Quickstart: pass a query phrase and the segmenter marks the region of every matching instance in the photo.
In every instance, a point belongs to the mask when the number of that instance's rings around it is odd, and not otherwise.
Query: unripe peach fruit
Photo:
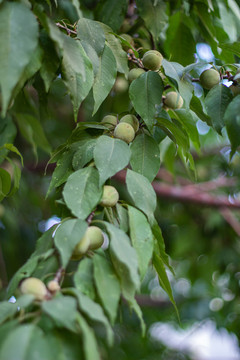
[[[131,143],[135,136],[135,132],[133,127],[129,124],[125,122],[121,122],[116,126],[114,130],[114,134],[115,138],[121,139],[127,143]]]
[[[215,86],[215,85],[219,84],[220,80],[220,75],[218,71],[212,68],[210,69],[208,69],[202,72],[200,76],[200,82],[203,88],[208,89],[208,90]]]
[[[104,241],[103,233],[102,233],[101,229],[96,226],[89,226],[87,230],[87,236],[89,236],[90,240],[90,245],[89,249],[91,250],[95,250],[101,247]]]
[[[60,290],[60,286],[58,282],[56,280],[52,280],[48,282],[47,286],[48,290],[52,293],[54,293]]]
[[[22,294],[30,294],[34,296],[36,300],[40,300],[41,301],[45,299],[47,295],[47,289],[45,285],[40,279],[32,277],[30,277],[24,280],[23,280],[20,286],[20,290]]]
[[[141,68],[134,68],[130,70],[128,74],[128,79],[130,83],[136,79],[141,75],[146,72],[145,71],[145,70]]]
[[[181,96],[181,95],[176,92],[172,91],[173,92],[168,92],[164,101],[164,105],[169,108],[172,109],[180,109],[183,105],[183,100]]]
[[[142,60],[144,67],[148,69],[153,71],[158,70],[161,66],[163,58],[162,54],[159,52],[155,50],[150,50],[145,53],[142,59]]]
[[[77,245],[76,245],[71,258],[73,260],[79,260],[86,254],[89,249],[90,245],[90,239],[88,235],[87,234],[87,230],[84,235],[81,239]]]
[[[113,115],[106,115],[101,121],[102,124],[103,122],[103,125],[110,129],[113,129],[117,124],[117,117]]]
[[[123,116],[120,121],[120,123],[126,123],[130,124],[133,128],[135,132],[137,132],[139,128],[139,122],[136,116],[135,116],[131,114],[126,114],[128,115]]]
[[[100,204],[101,206],[108,207],[112,207],[116,205],[119,199],[119,195],[117,189],[116,191],[115,187],[108,185],[104,185],[103,189],[103,193],[102,198]]]

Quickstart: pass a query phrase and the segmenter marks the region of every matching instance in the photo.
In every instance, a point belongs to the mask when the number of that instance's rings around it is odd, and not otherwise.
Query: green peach
[[[155,50],[150,50],[145,53],[142,59],[142,60],[144,67],[150,70],[155,71],[160,69],[162,63],[163,57],[161,53]]]
[[[146,72],[145,71],[145,70],[141,68],[134,68],[130,70],[128,74],[128,79],[130,83],[136,79],[141,75]]]
[[[164,101],[164,105],[168,108],[173,109],[180,109],[183,105],[183,100],[181,96],[181,95],[176,92],[172,91],[173,92],[168,92]]]
[[[30,277],[24,280],[23,280],[20,286],[20,290],[22,294],[30,294],[34,296],[36,300],[38,300],[43,301],[47,296],[47,289],[45,285],[40,279],[34,277]]]
[[[101,206],[106,207],[112,207],[116,205],[119,199],[119,195],[117,189],[116,191],[115,187],[108,185],[104,185],[103,189],[103,193],[102,198],[100,204]]]
[[[125,122],[121,122],[115,127],[114,132],[115,139],[116,138],[121,139],[127,143],[131,143],[135,136],[135,132],[133,127],[129,124]]]
[[[139,126],[139,122],[136,116],[135,116],[131,114],[128,114],[124,116],[120,119],[120,123],[126,123],[130,124],[133,128],[136,134],[137,130],[138,132]]]
[[[110,129],[113,129],[117,124],[118,120],[116,116],[112,115],[106,115],[101,121],[102,124],[103,122],[103,125]]]
[[[87,230],[87,236],[89,236],[90,240],[90,245],[89,249],[92,250],[93,250],[97,249],[101,247],[104,241],[103,233],[102,233],[101,229],[96,226],[89,226]]]
[[[212,68],[210,69],[208,69],[202,72],[200,76],[200,82],[203,88],[210,90],[213,87],[218,84],[219,84],[220,80],[220,75],[218,71]]]

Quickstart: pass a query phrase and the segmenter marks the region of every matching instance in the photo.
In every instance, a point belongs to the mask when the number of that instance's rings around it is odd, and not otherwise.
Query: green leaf
[[[111,49],[116,61],[117,65],[117,71],[119,72],[127,75],[129,71],[127,54],[122,48],[120,40],[113,34],[112,33],[112,29],[106,25],[102,23],[99,25],[101,25],[105,33],[106,40],[109,47]]]
[[[71,98],[73,106],[74,115],[76,120],[78,112],[81,102],[85,99],[89,92],[92,86],[93,82],[93,70],[92,65],[90,60],[87,56],[80,42],[80,41],[72,39],[71,37],[64,35],[63,50],[63,58],[62,62],[63,66],[63,78],[66,85],[70,93]]]
[[[143,133],[136,136],[136,137],[131,145],[131,153],[132,153],[130,162],[131,166],[134,171],[143,175],[151,182],[152,182],[159,170],[160,166],[160,152],[159,147],[154,138],[144,133]]]
[[[194,96],[193,96],[190,103],[190,109],[196,114],[198,118],[205,122],[210,126],[212,126],[211,120],[209,116],[208,116],[204,110],[203,105],[198,97]]]
[[[6,2],[1,6],[0,17],[0,48],[5,50],[0,52],[0,86],[2,94],[2,115],[5,115],[9,104],[14,87],[16,86],[22,75],[25,68],[28,64],[37,46],[38,36],[38,26],[37,21],[34,15],[27,7],[20,3],[12,2]]]
[[[218,133],[221,134],[221,131],[225,124],[224,121],[224,116],[226,109],[228,105],[231,101],[233,97],[230,89],[227,87],[221,84],[214,86],[208,93],[205,99],[205,103],[207,112],[208,114],[211,118],[213,126]]]
[[[156,208],[156,195],[151,184],[147,178],[142,175],[128,169],[126,179],[127,189],[133,201],[135,206],[144,212],[147,216],[151,224],[154,217],[154,212]]]
[[[36,244],[36,248],[34,252],[31,256],[32,257],[43,255],[49,250],[53,248],[53,233],[57,226],[58,225],[55,225],[53,226],[45,232],[42,235],[37,241]]]
[[[28,64],[25,68],[18,82],[13,91],[11,99],[14,99],[22,89],[23,89],[26,82],[29,79],[40,69],[42,63],[43,51],[40,47],[39,44],[33,53],[30,60]]]
[[[48,92],[52,82],[55,79],[59,65],[59,58],[54,47],[54,45],[52,41],[46,36],[42,36],[40,39],[42,47],[44,51],[43,59],[42,62],[40,70],[40,74],[43,80],[45,88],[45,91]]]
[[[9,196],[11,196],[19,189],[21,176],[21,170],[17,164],[9,158],[7,160],[9,161],[11,165],[13,170],[12,177],[12,186],[11,190],[8,195]]]
[[[104,326],[106,332],[108,344],[111,346],[113,343],[113,332],[108,320],[104,314],[101,306],[97,303],[96,303],[78,290],[76,289],[71,289],[77,298],[79,307],[82,312],[91,320],[95,322],[97,322]]]
[[[167,4],[162,1],[154,1],[154,3],[150,0],[138,0],[136,1],[138,12],[139,10],[140,15],[143,19],[147,28],[149,29],[155,41],[159,40],[160,35],[161,33],[168,23],[168,16],[166,10],[166,5]]]
[[[68,360],[82,360],[84,356],[82,347],[83,347],[82,341],[79,338],[79,334],[75,334],[63,328],[59,329],[54,329],[50,328],[48,332],[46,333],[48,341],[49,346],[51,350],[51,359]],[[77,313],[77,322],[79,318],[79,313]]]
[[[84,294],[88,296],[89,298],[94,299],[95,297],[94,279],[93,274],[93,260],[89,258],[85,257],[85,258],[81,260],[78,266],[77,270],[74,275],[74,284],[76,288]]]
[[[23,158],[20,152],[19,151],[13,144],[6,143],[2,146],[0,146],[0,150],[3,149],[3,148],[15,153],[20,157],[21,161],[21,165],[23,166]]]
[[[5,170],[6,169],[0,168],[0,201],[2,201],[8,194],[11,188],[11,178],[10,174]]]
[[[172,293],[171,285],[167,276],[163,261],[160,256],[155,253],[154,252],[153,259],[153,264],[156,271],[158,275],[159,282],[161,286],[168,295],[170,300],[172,303],[174,307],[179,318],[178,310]]]
[[[94,279],[98,294],[100,299],[107,314],[110,319],[111,323],[114,324],[117,315],[118,305],[119,304],[121,291],[119,281],[114,270],[110,261],[106,257],[103,251],[95,252],[93,259],[94,269]]]
[[[80,142],[75,153],[73,157],[72,163],[74,170],[78,170],[85,166],[85,165],[93,159],[93,155],[94,149],[96,143],[96,139],[88,139]]]
[[[122,230],[109,223],[105,223],[107,231],[110,237],[110,254],[113,265],[117,274],[120,279],[121,287],[123,295],[126,299],[129,302],[133,301],[135,293],[139,288],[140,282],[138,271],[138,262],[137,255],[135,249],[131,246],[129,238]]]
[[[54,241],[55,245],[60,253],[62,266],[66,268],[75,247],[80,241],[84,235],[84,234],[87,229],[87,223],[82,220],[78,219],[72,219],[63,222],[57,229],[55,234]]]
[[[131,83],[129,90],[129,96],[137,113],[141,116],[148,127],[150,131],[152,131],[154,122],[154,118],[156,111],[156,106],[161,104],[162,101],[163,85],[162,79],[158,73],[152,71],[148,71],[143,74]]]
[[[61,155],[57,162],[57,165],[53,172],[51,180],[46,196],[47,197],[54,188],[59,186],[63,184],[73,172],[72,165],[73,151],[69,150],[68,150]]]
[[[75,298],[68,296],[59,296],[61,297],[54,298],[48,301],[42,302],[42,308],[43,312],[50,316],[55,322],[56,324],[57,325],[61,327],[66,328],[73,332],[76,332],[76,325],[77,307],[77,303],[75,299]]]
[[[116,206],[117,216],[117,220],[119,224],[119,228],[122,230],[127,233],[129,229],[129,225],[128,212],[126,208],[122,205],[119,203],[117,203]]]
[[[115,82],[117,72],[116,61],[114,56],[110,48],[105,44],[104,50],[100,59],[100,62],[98,72],[94,81],[93,87],[93,91],[94,105],[93,115],[96,113],[100,106],[107,96],[112,88]]]
[[[240,116],[239,112],[240,104],[240,95],[237,95],[228,106],[225,112],[224,117],[224,122],[225,122],[228,135],[229,139],[230,139],[232,151],[231,152],[231,157],[233,156],[237,149],[240,144],[240,139],[239,135],[240,131]]]
[[[128,165],[130,158],[131,154],[130,150],[128,146],[124,141],[107,136],[103,135],[104,136],[99,137],[96,144],[94,151],[94,158],[95,164],[99,172],[99,178],[100,186],[104,184],[107,179],[111,177],[124,168]]]
[[[240,42],[236,42],[232,43],[224,43],[224,44],[222,43],[218,45],[218,46],[224,50],[226,50],[238,56],[239,58],[240,56]]]
[[[167,57],[174,61],[178,62],[185,66],[194,61],[194,56],[195,48],[196,44],[191,31],[187,25],[188,18],[180,11],[174,13],[171,17],[168,25],[167,38],[164,44],[164,48],[168,56]]]
[[[166,252],[165,247],[164,239],[163,238],[161,229],[158,224],[156,220],[155,220],[152,226],[152,232],[154,237],[156,241],[156,245],[154,250],[157,255],[160,256],[163,261],[164,264],[168,267],[170,271],[174,274],[174,271],[172,267],[169,262],[169,257]]]
[[[103,30],[100,24],[97,22],[93,20],[84,18],[82,18],[78,21],[77,26],[77,35],[79,39],[87,42],[96,52],[98,56],[102,55],[105,44],[105,35]]]
[[[178,109],[180,110],[176,110],[173,112],[174,114],[180,122],[183,128],[184,128],[195,147],[198,151],[200,149],[200,145],[199,134],[197,129],[196,124],[199,119],[193,111],[186,109]]]
[[[182,76],[184,69],[185,68],[181,65],[175,62],[171,62],[166,60],[167,59],[163,59],[162,64],[164,71],[165,75],[170,79],[177,88],[179,91],[180,85],[180,80]]]
[[[216,38],[216,28],[215,28],[211,14],[208,10],[208,6],[203,3],[199,1],[198,0],[195,4],[197,12],[197,14],[203,25],[209,34],[212,41],[217,42],[218,42]]]
[[[32,274],[36,268],[39,260],[39,256],[36,256],[29,258],[25,264],[17,271],[11,280],[8,287],[7,292],[7,296],[9,297],[13,295],[20,281],[24,278],[26,278],[32,275]]]
[[[2,146],[6,144],[7,143],[13,143],[15,137],[17,132],[16,126],[13,123],[11,118],[7,116],[5,119],[4,119],[0,117],[0,146]],[[8,149],[5,149],[1,148],[0,151],[0,165],[8,154]]]
[[[79,324],[82,331],[83,343],[84,350],[85,354],[85,359],[88,360],[93,360],[91,359],[97,360],[101,360],[97,344],[97,341],[95,337],[93,329],[91,328],[82,316],[78,313],[77,318],[77,320]]]
[[[174,142],[183,149],[185,153],[188,152],[189,148],[189,138],[186,132],[181,125],[173,120],[169,120],[162,117],[161,118],[157,118],[157,126],[161,127]]]
[[[99,178],[98,171],[92,167],[86,167],[88,168],[81,169],[70,175],[64,187],[63,194],[64,199],[68,207],[72,212],[76,216],[81,219],[85,219],[91,212],[99,202],[101,198],[102,194],[102,190],[99,186]]]
[[[17,122],[20,130],[25,139],[32,145],[33,149],[33,150],[36,154],[36,147],[38,146],[44,151],[49,154],[51,150],[51,148],[45,134],[41,124],[37,118],[29,114],[19,113],[17,113],[16,116]]]
[[[0,356],[1,360],[43,360],[50,360],[52,359],[47,339],[42,330],[33,324],[27,324],[16,327],[6,338],[3,344],[0,352]]]
[[[106,24],[111,27],[113,31],[117,31],[120,27],[124,19],[127,9],[128,4],[126,0],[119,0],[116,2],[111,1],[113,0],[106,0],[104,1],[100,1],[100,2],[97,8],[97,17],[102,23]]]
[[[86,54],[90,60],[92,64],[93,68],[94,78],[97,74],[100,62],[100,58],[99,58],[97,53],[93,47],[86,41],[82,40],[81,43]]]
[[[1,324],[0,329],[0,350],[2,347],[3,342],[4,344],[5,339],[9,337],[9,336],[16,328],[19,324],[18,319],[13,319],[8,321],[3,324]],[[1,349],[0,351],[1,353]]]
[[[145,216],[142,212],[131,206],[128,206],[129,223],[130,231],[130,236],[132,244],[136,251],[138,258],[138,263],[141,279],[144,277],[148,268],[150,260],[151,260],[153,251],[153,237],[152,233],[151,228]]]
[[[11,303],[7,301],[2,301],[4,302],[0,302],[0,324],[1,324],[7,319],[10,317],[11,317],[16,314],[18,310],[18,306],[14,303]]]

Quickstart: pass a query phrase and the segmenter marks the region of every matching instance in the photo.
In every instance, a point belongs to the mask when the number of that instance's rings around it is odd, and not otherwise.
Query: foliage
[[[2,297],[6,297],[0,304],[0,359],[46,359],[59,358],[96,360],[112,357],[119,328],[113,332],[114,325],[127,311],[125,303],[136,316],[141,326],[142,336],[147,330],[137,294],[147,292],[150,280],[157,274],[158,282],[175,309],[175,317],[185,318],[186,308],[174,300],[174,270],[192,281],[191,301],[199,290],[195,282],[199,278],[197,264],[200,253],[209,251],[207,278],[215,272],[215,283],[230,262],[227,272],[232,275],[240,272],[236,260],[239,250],[231,231],[227,235],[238,253],[227,255],[224,244],[218,244],[219,257],[213,264],[209,259],[212,248],[203,240],[207,232],[213,241],[221,232],[222,222],[204,212],[192,219],[197,209],[185,206],[175,210],[158,200],[161,170],[177,183],[183,176],[190,187],[182,190],[198,199],[201,187],[193,191],[193,182],[212,180],[224,171],[228,180],[233,173],[236,180],[238,176],[238,151],[240,143],[239,105],[240,96],[225,84],[229,80],[238,88],[240,47],[238,40],[240,10],[236,1],[179,1],[171,2],[160,0],[114,1],[45,1],[24,0],[0,2],[0,45],[1,49],[0,60],[1,119],[0,126],[0,192],[2,225],[10,232],[4,235],[3,248],[7,249],[5,240],[10,238],[15,249],[19,249],[17,238],[20,230],[26,239],[36,236],[36,223],[57,214],[60,220],[37,239],[35,251],[31,241],[23,244],[24,261],[11,257],[8,273],[12,278],[6,289],[6,276],[2,275]],[[118,137],[114,125],[101,121],[108,114],[116,115],[119,123],[125,114],[135,115],[140,129],[129,126],[135,135],[132,142],[125,133]],[[29,277],[41,279],[47,288],[44,300],[34,299],[34,293],[22,294],[20,290],[24,280]],[[89,224],[100,227],[105,240],[102,248],[91,250],[84,235]],[[212,166],[212,158],[204,155],[210,145],[223,144],[231,148],[231,154]],[[208,89],[203,88],[199,79],[201,72],[212,67],[220,74],[219,83]],[[142,58],[146,52],[155,49],[163,55],[156,72],[144,68]],[[209,43],[214,55],[209,63],[196,56],[196,44],[202,42]],[[115,206],[103,206],[102,197],[105,185],[117,188]],[[19,231],[8,210],[10,205],[24,225]],[[31,175],[26,171],[45,168],[45,172],[52,171],[52,176]],[[171,108],[165,100],[168,92],[176,92],[175,105]],[[135,67],[143,69],[134,80],[128,81],[128,72]],[[210,127],[208,135],[202,136],[199,124]],[[78,259],[74,258],[74,250],[80,243],[82,251]],[[235,331],[237,327],[235,318],[227,326]],[[225,212],[225,217],[232,226],[232,215]],[[52,279],[60,288],[52,289],[49,284]],[[169,232],[167,224],[176,225],[177,229]],[[16,304],[7,302],[11,296],[16,296]],[[169,258],[168,253],[179,263],[178,268]],[[226,186],[225,194],[234,195],[237,190],[231,192]],[[193,303],[186,318],[191,320]],[[33,208],[24,201],[29,196]],[[1,259],[1,270],[7,271]],[[192,238],[200,243],[192,246]],[[235,202],[225,201],[225,207]],[[211,166],[211,171],[206,175],[206,169]],[[144,312],[148,326],[148,314]],[[119,354],[118,359],[127,358]],[[208,197],[208,204],[214,201]],[[202,226],[208,220],[208,227]],[[222,262],[225,253],[227,260]]]

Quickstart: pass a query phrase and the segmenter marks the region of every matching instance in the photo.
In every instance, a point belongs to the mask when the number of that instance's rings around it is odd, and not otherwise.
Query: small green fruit
[[[171,91],[173,92],[168,92],[164,101],[164,105],[169,108],[172,109],[180,109],[183,105],[183,100],[181,96],[177,92]]]
[[[134,68],[130,70],[128,74],[128,79],[130,83],[136,79],[141,75],[146,72],[145,71],[145,70],[141,68]]]
[[[231,85],[230,88],[234,97],[240,94],[240,86]]]
[[[115,138],[121,139],[127,143],[131,143],[135,136],[135,132],[133,127],[129,124],[125,122],[121,122],[116,126],[114,130],[114,134]]]
[[[131,114],[126,114],[128,115],[123,116],[120,121],[120,123],[126,123],[130,124],[133,128],[136,134],[137,130],[138,132],[139,126],[139,122],[136,116],[135,116]]]
[[[210,69],[208,69],[202,72],[200,76],[200,82],[203,88],[208,89],[208,90],[215,86],[215,85],[219,84],[220,80],[220,75],[218,71],[212,68]]]
[[[77,245],[76,245],[71,258],[73,260],[80,260],[87,252],[90,246],[90,239],[88,235],[87,234],[87,230],[84,235],[81,239]]]
[[[159,52],[155,50],[150,50],[145,53],[142,59],[142,60],[144,67],[150,70],[155,71],[160,69],[162,63],[163,57],[160,52]]]
[[[47,286],[48,290],[52,293],[55,293],[60,290],[60,286],[58,282],[56,280],[52,280],[48,282]]]
[[[119,94],[124,93],[128,90],[129,84],[127,80],[126,81],[125,77],[120,76],[116,79],[113,89],[114,91]]]
[[[112,129],[116,126],[118,121],[116,116],[110,115],[106,115],[101,121],[102,124],[103,122],[103,125],[110,129]]]
[[[89,236],[90,240],[90,245],[89,249],[91,250],[95,250],[101,247],[104,241],[103,233],[102,233],[101,229],[95,226],[89,226],[87,230],[87,236]]]
[[[104,185],[103,189],[103,193],[102,198],[100,204],[101,206],[106,207],[112,207],[116,205],[119,199],[119,195],[116,189],[112,186],[108,185]]]
[[[20,286],[20,290],[22,294],[30,294],[34,296],[36,300],[40,300],[41,301],[47,298],[47,289],[45,285],[40,279],[32,277],[26,278],[28,279],[23,280]]]

